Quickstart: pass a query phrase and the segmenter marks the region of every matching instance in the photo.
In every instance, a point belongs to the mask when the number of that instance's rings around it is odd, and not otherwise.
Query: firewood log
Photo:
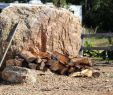
[[[47,71],[46,63],[43,61],[42,61],[40,66],[40,70],[43,71]]]
[[[18,60],[16,59],[10,59],[6,61],[6,66],[20,66],[21,68],[22,65],[23,59]]]
[[[36,70],[37,66],[37,64],[31,63],[28,64],[30,69],[32,69]]]
[[[56,59],[57,60],[63,64],[69,64],[67,63],[71,60],[69,58],[62,54],[57,52],[58,51],[54,51],[53,53],[52,51],[52,59]]]
[[[50,70],[56,73],[61,74],[65,74],[65,73],[67,70],[67,68],[62,64],[58,61],[54,60],[49,60],[48,62],[49,68]]]
[[[86,57],[77,57],[70,60],[72,61],[68,64],[71,66],[74,66],[78,64],[81,65],[93,66],[92,65],[92,63],[90,58]]]
[[[93,71],[89,69],[87,69],[77,72],[75,72],[69,76],[73,77],[92,77],[93,73]]]
[[[27,60],[30,58],[36,58],[35,54],[34,56],[30,51],[23,50],[20,55],[21,57]]]
[[[46,52],[38,51],[33,48],[30,48],[31,53],[35,56],[38,57],[40,57],[42,59],[50,59],[51,57],[50,53]]]

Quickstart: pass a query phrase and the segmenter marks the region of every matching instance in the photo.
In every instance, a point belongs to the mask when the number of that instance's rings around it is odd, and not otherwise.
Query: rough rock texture
[[[12,33],[11,32],[14,26],[18,21],[19,23],[19,25],[18,25],[16,34],[12,43],[12,45],[9,52],[7,56],[10,55],[10,57],[12,56],[11,53],[23,50],[30,50],[30,48],[32,48],[38,51],[44,51],[42,52],[49,51],[57,51],[61,53],[67,52],[70,56],[77,56],[80,49],[81,39],[80,40],[81,30],[81,24],[78,18],[76,17],[70,12],[65,9],[61,9],[61,8],[58,9],[56,8],[43,5],[38,5],[40,6],[11,6],[4,9],[0,15],[0,53],[2,54],[7,43],[7,42],[10,38]]]
[[[36,71],[21,67],[15,66],[8,66],[3,70],[2,74],[2,78],[7,81],[14,83],[25,83],[34,84],[36,81],[37,76]]]

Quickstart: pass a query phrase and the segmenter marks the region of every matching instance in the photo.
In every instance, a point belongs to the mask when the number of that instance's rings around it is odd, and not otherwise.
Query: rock
[[[78,55],[81,45],[81,30],[82,32],[80,20],[73,14],[67,10],[62,8],[51,7],[46,5],[36,5],[38,6],[33,5],[23,6],[25,5],[20,6],[16,5],[12,5],[2,10],[1,14],[0,15],[0,54],[1,52],[0,58],[3,53],[5,49],[4,49],[6,45],[5,45],[11,36],[9,35],[12,34],[11,31],[16,23],[19,22],[15,36],[13,40],[13,42],[9,50],[9,52],[7,56],[9,55],[11,57],[15,52],[24,50],[29,51],[30,48],[36,49],[37,51],[46,52],[58,51],[58,52],[63,54],[63,49],[64,49],[68,52],[70,56],[74,56]]]
[[[95,78],[96,78],[100,76],[100,73],[97,71],[93,71],[92,77],[93,76]]]
[[[25,68],[16,66],[8,66],[3,70],[2,75],[2,77],[3,79],[12,83],[23,83],[34,84],[36,81],[37,75],[35,71],[30,69]]]

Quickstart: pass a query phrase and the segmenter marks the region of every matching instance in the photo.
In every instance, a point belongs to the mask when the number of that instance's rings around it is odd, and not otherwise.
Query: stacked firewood
[[[68,54],[62,54],[56,51],[50,52],[52,53],[44,52],[37,52],[32,49],[30,51],[26,51],[24,50],[20,53],[16,55],[15,55],[13,59],[10,59],[6,61],[6,66],[13,66],[26,67],[32,69],[38,70],[45,71],[48,69],[49,69],[53,72],[57,74],[64,75],[77,76],[81,76],[92,77],[94,74],[95,73],[92,67],[92,63],[90,59],[91,58],[83,57],[79,57],[69,58]]]

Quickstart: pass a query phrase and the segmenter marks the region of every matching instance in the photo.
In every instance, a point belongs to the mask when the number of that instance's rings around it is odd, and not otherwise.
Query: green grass
[[[97,45],[97,47],[100,46],[98,47],[103,46],[113,46],[113,38],[110,39],[111,41],[110,43],[109,39],[110,38],[102,37],[93,37],[89,38],[84,38],[84,45],[86,41],[91,44],[91,45],[96,47]],[[86,28],[84,28],[84,33],[86,34],[90,34],[95,33],[94,29]]]
[[[113,46],[113,38],[111,38],[111,43],[110,43],[108,38],[102,38],[93,37],[89,38],[85,38],[84,41],[84,45],[86,41],[94,47],[98,47],[107,46]]]

